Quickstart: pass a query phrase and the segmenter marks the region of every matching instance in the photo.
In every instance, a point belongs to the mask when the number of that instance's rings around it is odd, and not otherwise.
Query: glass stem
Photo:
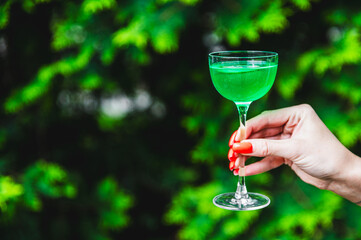
[[[236,193],[235,194],[235,198],[237,199],[248,198],[248,195],[245,180],[245,163],[246,157],[244,156],[239,156],[238,159],[240,161],[239,174]],[[240,141],[244,140],[246,137],[246,126],[247,112],[251,102],[236,102],[236,105],[238,110],[240,122],[240,126],[238,135],[240,136]]]

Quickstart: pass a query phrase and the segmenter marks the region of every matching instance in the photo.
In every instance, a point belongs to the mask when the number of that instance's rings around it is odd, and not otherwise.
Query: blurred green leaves
[[[42,204],[41,198],[44,197],[57,198],[61,197],[74,198],[77,192],[76,186],[69,179],[68,175],[64,169],[58,165],[53,163],[48,163],[42,160],[41,160],[27,168],[22,176],[17,178],[22,180],[15,181],[11,176],[0,176],[0,209],[3,214],[11,217],[15,211],[15,203],[20,202],[24,203],[24,205],[33,210],[37,211],[41,210]]]
[[[129,14],[134,16],[127,26],[120,29],[114,33],[113,42],[114,45],[120,48],[133,45],[139,49],[145,52],[145,48],[149,42],[157,52],[162,53],[172,52],[178,48],[179,31],[184,27],[187,15],[187,12],[184,6],[174,3],[165,7],[161,5],[154,5],[151,1],[147,4],[145,4],[144,8],[140,9],[137,7],[133,7],[134,11]],[[124,16],[125,19],[121,19],[124,21],[129,16]],[[139,3],[135,2],[134,5]]]
[[[281,234],[286,236],[290,239],[305,239],[309,238],[318,239],[322,239],[323,235],[322,231],[330,230],[334,227],[332,220],[338,213],[342,207],[342,198],[330,192],[324,192],[316,190],[313,186],[309,186],[298,179],[294,184],[290,184],[295,188],[288,192],[286,191],[276,197],[275,201],[280,201],[283,203],[276,208],[274,220],[269,224],[263,228],[259,228],[259,234],[265,238],[274,238]]]
[[[250,48],[280,52],[280,62],[276,82],[270,94],[251,105],[250,118],[264,110],[306,102],[312,105],[325,123],[347,147],[359,148],[361,137],[361,42],[361,20],[360,5],[357,0],[341,5],[336,1],[282,0],[230,0],[212,1],[190,0],[93,0],[75,1],[9,0],[0,4],[0,59],[4,58],[4,68],[12,67],[7,62],[27,54],[38,64],[32,71],[22,68],[23,75],[7,72],[2,83],[6,92],[3,96],[2,129],[0,133],[0,148],[3,152],[0,181],[0,211],[10,219],[18,212],[25,214],[12,220],[22,222],[27,211],[41,213],[46,211],[46,201],[59,202],[59,222],[67,222],[66,214],[76,212],[75,220],[82,227],[78,234],[87,239],[117,239],[116,233],[138,230],[168,234],[163,230],[171,225],[172,239],[175,235],[180,239],[232,239],[241,237],[247,239],[317,239],[360,238],[358,218],[359,209],[331,193],[315,189],[301,182],[286,167],[264,174],[247,178],[250,190],[265,193],[273,198],[269,208],[259,211],[234,213],[214,207],[211,201],[216,194],[233,190],[232,174],[227,171],[228,138],[239,125],[235,106],[217,95],[211,85],[206,60],[207,51],[218,49],[241,49]],[[16,40],[13,33],[27,31],[19,26],[24,23],[14,14],[24,10],[28,17],[36,15],[39,7],[49,14],[48,20],[49,36],[44,35],[49,48],[49,55],[40,60],[41,51],[35,52],[31,40],[21,52],[14,51]],[[155,213],[147,198],[155,192],[163,194],[159,199],[163,209]],[[37,150],[21,155],[21,142]],[[122,111],[111,112],[114,102],[123,107]],[[104,110],[105,101],[110,106],[108,111]],[[91,110],[87,111],[86,104],[92,105]],[[65,234],[72,231],[60,228]],[[60,234],[58,239],[68,239]]]
[[[361,52],[360,35],[359,30],[356,28],[346,30],[341,33],[341,37],[333,42],[331,46],[321,49],[315,49],[306,53],[300,57],[299,64],[299,69],[302,74],[310,70],[310,67],[318,76],[323,76],[327,70],[341,71],[343,65],[350,64],[355,64],[360,62],[361,58],[360,50]]]
[[[5,212],[8,211],[8,204],[10,204],[15,201],[18,197],[22,195],[24,191],[24,189],[22,185],[15,182],[14,181],[10,176],[2,176],[0,179],[0,206],[1,212]]]
[[[13,1],[8,1],[0,5],[0,29],[4,28],[8,23],[9,19],[9,10],[11,5]]]
[[[47,162],[40,160],[26,169],[23,175],[19,177],[20,181],[15,181],[11,176],[0,176],[0,209],[2,213],[2,217],[12,217],[16,211],[16,204],[20,202],[33,211],[42,211],[42,198],[52,198],[54,199],[63,197],[73,199],[77,197],[77,187],[67,172],[57,164]],[[98,216],[98,227],[97,231],[91,231],[96,236],[95,239],[106,239],[109,231],[121,229],[128,225],[130,219],[125,212],[133,205],[133,198],[120,189],[117,182],[114,178],[108,177],[99,182],[94,197],[96,200]]]
[[[47,66],[41,68],[38,73],[34,80],[29,84],[21,89],[17,90],[11,97],[9,97],[5,104],[5,111],[12,113],[16,112],[20,110],[25,106],[33,102],[39,98],[48,91],[51,84],[51,80],[58,74],[65,76],[72,74],[86,67],[93,53],[93,49],[89,46],[85,46],[77,56],[73,57],[69,57],[65,58]]]
[[[4,107],[7,112],[14,113],[33,103],[46,93],[57,75],[67,77],[79,72],[89,75],[87,67],[94,55],[102,61],[104,65],[109,65],[114,59],[117,49],[123,49],[129,52],[133,59],[140,64],[147,64],[150,60],[146,46],[151,45],[158,53],[168,53],[177,50],[180,31],[184,28],[186,20],[191,11],[190,5],[194,4],[198,1],[182,1],[182,5],[175,1],[160,1],[156,4],[152,1],[128,1],[126,10],[114,1],[110,0],[104,0],[98,1],[88,0],[83,2],[81,8],[72,3],[67,4],[65,13],[55,14],[52,20],[52,32],[53,36],[52,46],[55,51],[63,51],[67,49],[76,49],[79,54],[63,54],[61,59],[41,68],[33,80],[10,96],[5,103]],[[93,18],[99,11],[111,10],[113,21],[119,21],[120,28],[111,25],[101,29],[93,26]],[[0,10],[3,14],[0,18],[1,26],[6,27],[9,9],[12,1],[8,1]],[[93,70],[92,77],[98,73]]]
[[[85,0],[82,5],[82,6],[84,13],[89,14],[94,14],[103,10],[109,9],[113,8],[116,4],[116,1],[114,0],[100,0],[102,1],[96,0]]]
[[[123,228],[129,224],[129,218],[126,214],[126,210],[133,205],[133,199],[128,195],[119,189],[117,182],[113,178],[109,177],[99,182],[97,189],[97,196],[99,200],[100,226],[104,231],[109,230],[119,229]]]
[[[166,215],[165,218],[168,224],[180,224],[185,226],[179,231],[178,235],[180,239],[207,239],[211,237],[213,239],[230,239],[247,230],[260,214],[260,211],[237,212],[228,211],[215,207],[210,201],[216,193],[220,193],[226,190],[219,181],[216,181],[199,187],[193,188],[187,187],[181,191],[178,195],[173,198],[172,207]]]
[[[37,211],[41,209],[42,206],[40,196],[55,198],[64,197],[71,198],[75,197],[77,192],[76,187],[73,183],[71,183],[65,170],[56,164],[52,163],[48,163],[44,161],[37,162],[26,170],[23,177],[24,195],[24,203],[30,208]]]
[[[220,8],[216,14],[216,18],[215,23],[216,27],[215,32],[220,36],[226,38],[230,45],[235,46],[240,45],[242,38],[252,42],[258,41],[261,33],[278,33],[285,29],[288,24],[287,16],[288,18],[293,12],[291,8],[285,6],[286,1],[276,0],[278,1],[254,1],[250,2],[246,1],[224,1],[225,6],[224,8]],[[310,5],[310,1],[291,1],[302,10],[307,9]],[[237,13],[242,10],[242,15]]]

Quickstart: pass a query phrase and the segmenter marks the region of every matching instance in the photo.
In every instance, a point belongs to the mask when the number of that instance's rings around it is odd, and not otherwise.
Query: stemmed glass
[[[278,54],[274,52],[262,51],[221,51],[210,53],[208,58],[211,77],[213,83],[217,91],[224,97],[232,101],[236,104],[238,110],[240,121],[239,135],[242,141],[245,139],[246,121],[246,117],[248,109],[252,101],[256,100],[264,96],[270,89],[274,82],[278,65]],[[270,204],[270,200],[267,196],[257,193],[247,192],[245,181],[245,157],[240,155],[236,161],[240,161],[239,174],[236,192],[224,193],[217,196],[213,199],[213,203],[218,207],[230,210],[254,210],[264,208]]]

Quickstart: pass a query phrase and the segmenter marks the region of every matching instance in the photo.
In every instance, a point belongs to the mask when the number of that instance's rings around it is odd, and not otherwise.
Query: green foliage
[[[79,54],[75,57],[69,57],[44,67],[40,69],[37,75],[33,81],[28,85],[17,91],[9,98],[5,104],[5,110],[9,112],[14,112],[18,111],[24,107],[25,105],[34,101],[40,97],[48,91],[52,79],[58,74],[65,76],[72,74],[84,68],[88,64],[91,57],[93,53],[93,49],[90,47],[84,47]]]
[[[46,94],[53,79],[58,75],[68,76],[81,71],[87,71],[86,66],[90,63],[95,51],[99,54],[100,60],[106,65],[110,64],[113,60],[117,48],[127,48],[137,62],[144,64],[149,63],[149,57],[146,48],[149,42],[158,53],[165,53],[172,52],[178,49],[178,44],[179,32],[184,27],[185,21],[188,16],[187,5],[192,5],[196,3],[195,1],[184,1],[185,5],[180,5],[175,2],[171,3],[163,2],[155,7],[153,2],[145,3],[141,1],[131,1],[126,11],[114,1],[105,0],[99,1],[88,0],[83,2],[81,9],[72,3],[67,4],[66,11],[67,18],[61,18],[55,15],[52,21],[52,26],[53,36],[52,47],[57,51],[63,50],[76,47],[79,53],[76,55],[65,56],[60,60],[41,68],[38,73],[28,85],[17,91],[9,97],[5,104],[5,110],[9,112],[16,112],[20,110],[25,106],[35,101],[45,94]],[[114,20],[122,22],[128,21],[128,24],[113,32],[108,27],[101,30],[104,34],[100,37],[99,32],[100,30],[92,25],[93,16],[100,11],[110,10],[115,11]],[[7,23],[7,16],[11,1],[8,1],[7,4],[0,8],[0,12],[4,12],[4,16],[0,18],[0,24],[2,21],[4,27]],[[29,9],[39,2],[28,1],[28,3],[24,3],[24,8]],[[135,49],[129,48],[134,45]],[[162,6],[167,4],[167,8]]]
[[[318,75],[322,76],[328,70],[340,71],[345,64],[352,64],[359,63],[361,58],[360,52],[361,48],[361,45],[359,41],[360,37],[359,29],[355,28],[351,28],[344,31],[341,37],[332,44],[332,46],[322,49],[315,49],[306,53],[300,57],[299,64],[299,71],[302,73],[309,71],[312,67],[314,72]]]
[[[189,5],[194,5],[198,3],[199,2],[201,1],[199,0],[160,0],[157,2],[164,4],[170,2],[174,2],[178,1],[184,4]]]
[[[321,192],[317,191],[312,187],[298,180],[299,187],[289,193],[286,192],[277,196],[277,200],[282,201],[283,205],[276,209],[274,221],[270,222],[265,228],[259,229],[260,235],[266,238],[274,238],[281,234],[293,239],[305,239],[309,238],[318,239],[322,239],[323,235],[319,228],[323,229],[323,231],[332,230],[333,226],[332,220],[342,207],[342,198],[330,192]]]
[[[17,203],[21,202],[30,209],[37,211],[41,210],[42,204],[41,197],[59,198],[60,197],[74,198],[77,190],[74,184],[69,181],[67,174],[63,168],[56,164],[51,163],[47,163],[43,161],[39,161],[26,169],[24,173],[21,177],[21,181],[15,181],[11,176],[0,176],[0,208],[3,216],[13,216],[15,209]]]
[[[246,178],[249,190],[265,193],[273,199],[271,205],[262,211],[232,212],[213,207],[212,198],[217,194],[233,190],[235,178],[227,170],[228,137],[239,125],[235,106],[218,95],[211,84],[206,62],[207,52],[216,49],[259,49],[279,52],[280,60],[276,82],[270,94],[252,104],[249,113],[251,118],[262,111],[306,102],[312,105],[329,128],[346,146],[359,151],[361,136],[361,83],[358,79],[361,73],[361,22],[360,3],[354,0],[342,5],[336,1],[288,0],[223,0],[219,1],[183,0],[86,0],[82,1],[9,0],[0,2],[0,74],[2,103],[0,137],[0,202],[2,239],[19,239],[18,229],[23,230],[23,239],[121,239],[147,237],[154,239],[360,239],[360,208],[327,191],[318,190],[302,182],[286,167],[263,174]],[[107,101],[113,104],[105,111]],[[109,114],[113,107],[117,112]]]
[[[218,10],[216,16],[216,27],[215,32],[220,36],[226,38],[230,45],[236,46],[240,45],[242,38],[252,42],[258,41],[261,33],[278,33],[285,29],[288,25],[287,17],[293,14],[293,9],[287,6],[287,1],[276,0],[278,1],[239,1],[225,2],[225,7]],[[291,1],[294,5],[303,10],[307,10],[311,4],[309,0],[301,1]],[[242,9],[242,15],[237,13]]]
[[[178,48],[178,41],[179,31],[183,28],[186,15],[187,12],[182,10],[183,6],[174,4],[166,8],[158,7],[160,8],[154,8],[152,2],[148,2],[150,3],[142,9],[138,9],[138,6],[134,6],[135,11],[129,14],[134,16],[127,26],[122,28],[115,32],[112,41],[114,45],[120,48],[130,46],[134,46],[145,52],[145,48],[149,42],[156,51],[161,53],[172,52]],[[126,20],[129,16],[121,16],[122,20]]]
[[[42,206],[40,196],[43,196],[53,198],[65,197],[70,198],[74,198],[77,191],[75,185],[69,181],[66,171],[56,164],[52,163],[48,163],[44,161],[39,161],[33,165],[28,168],[25,172],[23,177],[24,195],[24,203],[30,208],[36,211],[40,211]]]
[[[18,199],[18,197],[22,195],[24,191],[23,187],[22,185],[15,182],[14,181],[10,176],[2,176],[0,179],[0,208],[2,212],[4,212],[8,211],[8,204],[11,204]]]
[[[103,10],[110,9],[114,7],[116,5],[116,1],[112,0],[104,0],[100,1],[96,0],[85,0],[82,5],[82,6],[84,13],[89,14],[94,14]]]
[[[8,1],[4,3],[5,4],[0,5],[0,29],[4,28],[8,23],[9,19],[9,12],[10,6],[12,2],[13,1]]]
[[[192,188],[188,187],[184,189],[173,199],[171,208],[165,217],[168,224],[181,224],[185,226],[179,231],[178,235],[180,239],[207,239],[210,237],[213,239],[228,239],[234,237],[248,229],[251,225],[259,216],[260,212],[258,211],[240,212],[236,213],[229,211],[225,211],[208,203],[213,198],[215,193],[225,191],[219,181],[216,182],[212,182],[200,187]]]
[[[311,8],[311,2],[308,0],[292,0],[292,3],[296,6],[302,10],[307,10]]]
[[[120,190],[116,181],[112,178],[108,177],[100,182],[97,188],[97,195],[99,199],[99,203],[100,205],[99,209],[100,215],[100,228],[104,230],[104,231],[108,230],[119,229],[123,228],[128,225],[129,219],[125,211],[133,205],[133,201],[131,197]]]

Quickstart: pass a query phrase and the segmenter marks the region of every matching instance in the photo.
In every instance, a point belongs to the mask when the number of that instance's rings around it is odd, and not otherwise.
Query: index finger
[[[297,109],[298,106],[294,107],[289,107],[276,110],[274,110],[266,111],[255,117],[247,121],[247,130],[246,137],[248,138],[250,135],[258,132],[268,128],[274,128],[281,127],[287,124],[290,120],[290,119],[295,120],[294,118],[298,118]]]

